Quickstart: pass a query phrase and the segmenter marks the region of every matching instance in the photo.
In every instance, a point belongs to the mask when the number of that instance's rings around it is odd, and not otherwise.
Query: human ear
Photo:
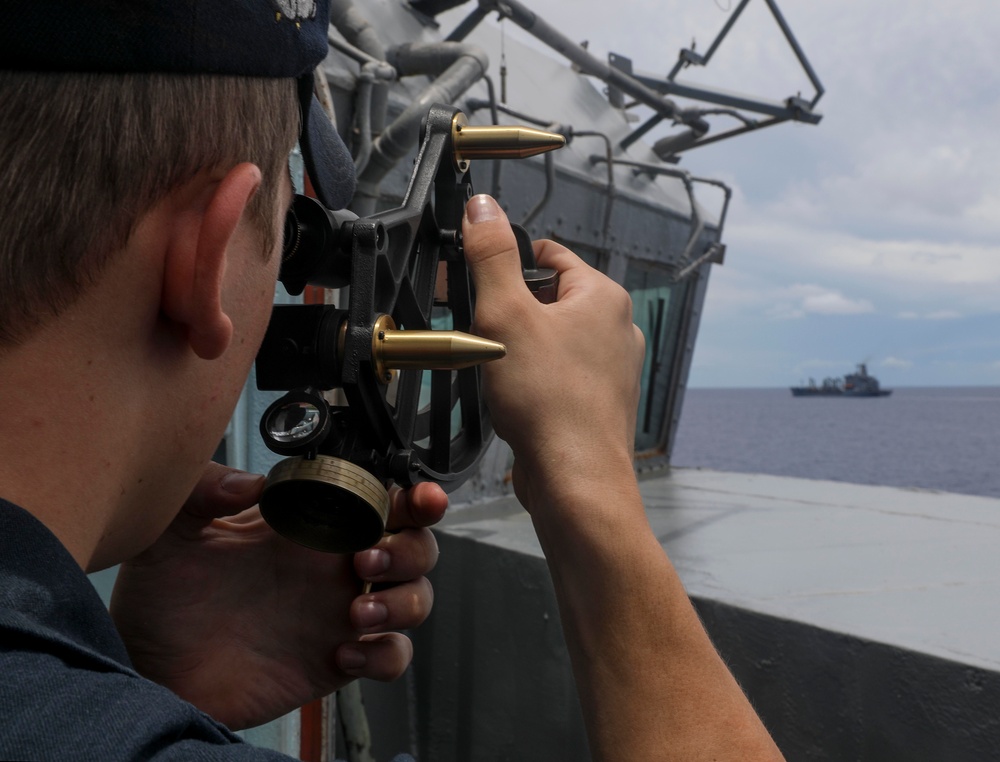
[[[188,343],[198,357],[208,360],[218,359],[228,347],[233,335],[232,321],[222,308],[222,296],[229,245],[247,208],[261,181],[260,171],[254,164],[242,163],[230,169],[221,180],[206,181],[203,176],[193,181],[195,185],[177,193],[179,201],[172,223],[173,231],[166,256],[161,304],[165,316],[185,329]]]

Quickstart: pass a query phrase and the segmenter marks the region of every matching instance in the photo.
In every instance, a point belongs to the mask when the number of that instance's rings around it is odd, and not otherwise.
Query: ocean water
[[[1000,387],[964,387],[960,388],[895,388],[891,397],[858,399],[842,398],[796,398],[786,389],[688,389],[671,460],[675,466],[812,478],[865,484],[911,487],[1000,498]]]

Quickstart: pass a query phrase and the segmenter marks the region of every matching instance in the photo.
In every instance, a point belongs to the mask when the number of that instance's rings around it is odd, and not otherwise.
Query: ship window
[[[654,453],[664,449],[667,418],[670,412],[679,336],[682,325],[683,306],[687,281],[673,282],[666,271],[650,263],[630,261],[624,283],[633,300],[633,319],[643,332],[647,344],[641,380],[641,394],[637,420],[635,447],[637,453]]]

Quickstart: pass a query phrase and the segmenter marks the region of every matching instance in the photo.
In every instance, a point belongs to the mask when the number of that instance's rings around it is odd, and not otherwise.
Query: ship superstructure
[[[858,365],[855,373],[848,374],[842,378],[825,378],[819,385],[812,378],[807,385],[790,388],[793,397],[851,397],[855,398],[870,397],[885,397],[891,395],[892,391],[881,388],[879,380],[868,373],[866,364],[862,363]]]

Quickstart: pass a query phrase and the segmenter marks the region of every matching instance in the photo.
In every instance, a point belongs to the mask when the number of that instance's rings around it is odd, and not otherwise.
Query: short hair
[[[76,300],[85,288],[97,280],[111,257],[123,248],[143,215],[170,191],[203,171],[251,161],[261,169],[262,183],[248,210],[262,234],[264,252],[272,251],[278,234],[274,220],[281,177],[299,132],[299,103],[294,80],[207,75],[5,72],[0,72],[0,158],[0,199],[0,348],[21,343],[30,333]]]

